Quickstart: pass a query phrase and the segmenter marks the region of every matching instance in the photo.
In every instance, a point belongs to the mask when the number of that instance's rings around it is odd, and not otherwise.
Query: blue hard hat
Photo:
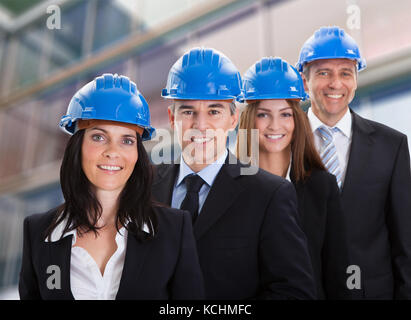
[[[354,39],[341,28],[335,26],[333,27],[323,27],[316,31],[304,44],[300,52],[299,60],[296,66],[301,73],[304,65],[309,62],[321,59],[329,59],[342,58],[356,60],[358,71],[360,71],[366,68],[366,61],[361,56],[359,48]]]
[[[114,74],[103,74],[87,84],[77,91],[71,100],[67,110],[67,114],[62,117],[59,126],[66,132],[70,134],[75,133],[77,120],[82,119],[108,120],[127,123],[136,125],[144,129],[142,136],[142,140],[149,140],[154,136],[155,130],[150,124],[150,114],[148,105],[144,97],[138,90],[135,83],[125,76]]]
[[[214,49],[210,48],[193,48],[182,56],[172,67],[169,72],[167,82],[167,86],[162,91],[162,97],[169,99],[196,100],[224,100],[241,99],[241,77],[239,71],[231,61],[225,55]]]
[[[296,99],[305,100],[308,96],[305,92],[302,78],[296,69],[286,61],[278,57],[264,57],[249,68],[246,72],[243,78],[243,88],[245,100],[285,99]]]

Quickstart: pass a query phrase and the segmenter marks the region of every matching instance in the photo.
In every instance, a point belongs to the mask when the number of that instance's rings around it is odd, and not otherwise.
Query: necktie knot
[[[198,175],[193,174],[185,177],[185,179],[184,179],[187,190],[187,192],[191,192],[198,193],[204,183],[204,180]]]
[[[333,138],[333,132],[325,126],[321,126],[317,128],[317,130],[320,136],[323,140],[327,144],[331,142]]]

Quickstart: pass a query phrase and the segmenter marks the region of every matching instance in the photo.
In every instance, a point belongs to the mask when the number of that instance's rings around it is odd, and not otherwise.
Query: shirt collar
[[[197,173],[207,184],[210,188],[211,187],[218,173],[225,162],[228,155],[227,149],[226,148],[223,155],[219,157],[216,161],[211,164],[207,166]],[[180,169],[178,178],[176,184],[176,188],[180,185],[186,176],[192,174],[196,174],[185,162],[181,154],[180,165]]]
[[[70,235],[73,235],[73,243],[77,242],[76,241],[77,233],[75,229],[67,232],[63,234],[64,229],[67,224],[68,220],[67,216],[66,218],[57,225],[52,232],[50,236],[50,241],[48,237],[46,237],[45,242],[51,242],[55,242]],[[125,229],[123,226],[119,231],[121,232],[116,235],[116,239],[117,241],[117,236],[121,236],[124,237],[125,235]],[[149,233],[149,230],[147,224],[144,224],[143,229],[144,232]],[[127,224],[131,221],[127,219],[126,224]]]
[[[346,112],[342,118],[338,121],[334,127],[336,127],[348,138],[350,138],[351,134],[352,122],[352,117],[350,112],[348,108],[347,108]],[[325,124],[316,116],[312,110],[312,108],[309,108],[307,115],[313,132],[314,132],[321,126],[325,126],[328,128],[332,128]]]
[[[72,230],[67,232],[63,234],[64,229],[67,224],[68,220],[67,216],[66,218],[57,225],[52,232],[50,236],[50,241],[48,237],[45,240],[45,242],[51,242],[55,242],[61,239],[70,235],[74,235],[73,236],[74,241],[76,238],[76,230]]]

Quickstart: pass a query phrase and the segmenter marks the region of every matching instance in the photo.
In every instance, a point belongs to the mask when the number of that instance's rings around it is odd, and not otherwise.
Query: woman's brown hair
[[[293,110],[294,130],[291,143],[292,161],[292,169],[294,176],[296,182],[304,180],[311,175],[311,171],[315,168],[321,170],[325,170],[325,168],[314,144],[314,139],[307,116],[301,108],[298,100],[286,100],[292,109]],[[247,157],[251,158],[251,129],[255,129],[255,122],[257,110],[260,100],[249,102],[240,116],[239,129],[247,129]],[[241,161],[243,160],[240,153],[240,147],[241,141],[238,139],[237,146],[237,156]]]

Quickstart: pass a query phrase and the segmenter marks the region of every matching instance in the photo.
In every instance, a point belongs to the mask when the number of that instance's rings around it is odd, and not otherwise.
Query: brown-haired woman
[[[151,195],[152,174],[149,159],[141,141],[150,139],[154,129],[150,125],[150,115],[147,103],[132,81],[123,76],[104,74],[80,89],[71,100],[67,114],[60,123],[60,127],[72,135],[66,147],[60,174],[61,187],[65,201],[61,206],[43,214],[33,215],[25,219],[22,267],[20,275],[19,290],[21,299],[77,299],[81,300],[144,299],[204,299],[204,285],[192,229],[191,217],[187,212],[160,206],[153,203]]]
[[[349,264],[349,259],[346,242],[345,227],[345,222],[341,212],[339,191],[335,176],[327,172],[315,148],[313,138],[308,119],[298,103],[306,97],[301,78],[297,71],[283,59],[270,57],[262,59],[249,68],[244,77],[244,92],[247,105],[240,118],[239,130],[247,129],[247,141],[243,141],[239,138],[237,146],[237,153],[240,160],[254,164],[265,170],[288,179],[293,183],[296,188],[301,225],[306,235],[317,285],[319,299],[349,299],[351,295],[346,285],[347,275],[346,270]],[[252,150],[258,146],[258,158],[252,158]],[[252,129],[258,129],[258,140],[253,139]],[[247,145],[247,153],[243,154],[245,149],[243,143]]]

